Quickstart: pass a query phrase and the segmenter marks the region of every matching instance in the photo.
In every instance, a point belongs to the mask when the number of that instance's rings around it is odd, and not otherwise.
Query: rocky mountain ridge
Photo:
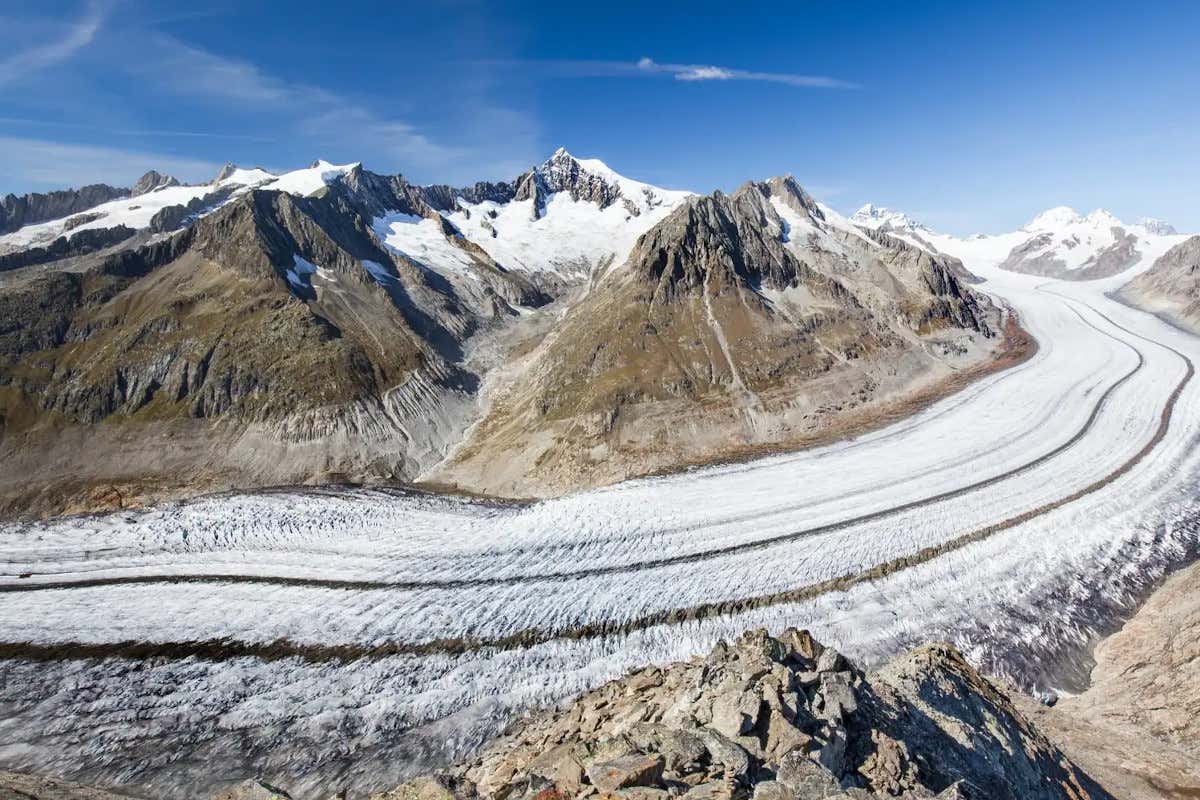
[[[139,182],[138,194],[0,237],[11,251],[0,257],[0,453],[11,468],[0,475],[0,493],[11,512],[36,508],[56,497],[71,498],[67,507],[94,508],[98,497],[148,496],[160,487],[247,486],[334,479],[435,482],[518,495],[556,493],[765,443],[797,442],[829,428],[851,407],[864,416],[971,364],[987,364],[1004,328],[999,311],[965,285],[962,264],[829,215],[790,177],[748,184],[733,194],[699,197],[645,185],[562,150],[512,182],[451,189],[324,162],[282,175],[227,166],[210,185],[186,186],[153,172]],[[673,415],[698,406],[714,413],[693,444],[672,434]],[[492,476],[492,447],[511,447],[510,468]],[[520,443],[487,432],[516,423],[532,440]],[[519,375],[524,396],[490,390]],[[70,456],[84,441],[95,458],[83,465]],[[849,405],[841,375],[859,374]]]

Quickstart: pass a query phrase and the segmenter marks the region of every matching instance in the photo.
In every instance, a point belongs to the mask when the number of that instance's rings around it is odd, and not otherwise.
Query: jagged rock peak
[[[737,192],[742,192],[752,187],[765,197],[778,200],[801,216],[807,216],[817,220],[825,221],[825,216],[818,204],[800,185],[791,173],[787,175],[773,177],[764,182],[751,182],[744,185]]]
[[[622,197],[621,187],[615,179],[615,174],[605,168],[601,170],[590,170],[564,148],[559,147],[553,155],[536,170],[537,176],[549,192],[568,192],[574,200],[592,201],[604,209]]]
[[[719,285],[764,286],[781,289],[794,285],[807,270],[785,246],[784,222],[769,200],[767,183],[742,185],[731,197],[717,191],[710,195],[690,197],[662,221],[640,238],[629,259],[634,273],[657,284],[657,296],[665,300],[704,286],[713,278]]]
[[[162,188],[181,185],[175,177],[161,174],[154,170],[150,170],[140,177],[131,190],[131,196],[139,196],[156,190]]]

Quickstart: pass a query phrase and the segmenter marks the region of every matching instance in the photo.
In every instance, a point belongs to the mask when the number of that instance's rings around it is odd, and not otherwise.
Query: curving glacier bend
[[[684,658],[748,627],[798,625],[865,661],[880,659],[919,639],[950,638],[978,664],[1035,688],[1067,690],[1079,684],[1088,643],[1168,568],[1194,557],[1199,546],[1200,390],[1191,365],[1200,362],[1200,340],[1105,296],[1128,276],[1083,284],[998,271],[994,257],[958,253],[1040,343],[1035,356],[885,429],[822,448],[628,483],[531,505],[494,503],[400,491],[299,489],[219,496],[142,511],[0,527],[0,765],[187,797],[250,774],[274,777],[305,798],[345,786],[353,797],[468,749],[523,707],[554,702],[644,662]]]

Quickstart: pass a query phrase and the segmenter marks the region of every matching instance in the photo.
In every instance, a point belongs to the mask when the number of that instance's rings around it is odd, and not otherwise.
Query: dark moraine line
[[[419,643],[391,642],[373,646],[351,645],[310,645],[281,640],[259,644],[228,639],[157,643],[145,642],[36,644],[24,642],[0,643],[0,659],[20,659],[52,661],[94,658],[161,659],[195,658],[216,661],[247,657],[270,660],[293,658],[314,662],[340,661],[397,656],[455,655],[483,649],[496,650],[524,648],[556,640],[575,640],[627,634],[661,625],[683,623],[736,614],[781,604],[798,602],[879,579],[983,540],[1094,493],[1130,471],[1152,451],[1167,434],[1177,400],[1195,374],[1194,364],[1187,356],[1162,343],[1154,342],[1178,355],[1187,365],[1186,373],[1173,390],[1160,414],[1159,424],[1152,438],[1133,456],[1109,474],[1067,496],[1005,520],[859,572],[794,589],[748,598],[731,599],[654,613],[621,623],[597,622],[562,631],[527,629],[503,637],[442,639]],[[1124,328],[1093,308],[1106,321],[1138,338],[1150,340]]]
[[[832,523],[747,542],[644,561],[545,574],[439,580],[427,579],[413,581],[332,579],[294,576],[221,574],[137,575],[116,577],[1,584],[0,593],[154,584],[219,583],[254,584],[339,590],[424,590],[466,589],[549,581],[562,581],[591,577],[631,573],[671,566],[703,562],[711,559],[767,549],[802,539],[841,531],[940,502],[956,498],[1009,479],[1050,461],[1075,445],[1087,435],[1112,394],[1144,367],[1145,358],[1137,348],[1097,327],[1072,307],[1073,312],[1087,325],[1103,335],[1129,347],[1139,359],[1137,365],[1106,389],[1097,401],[1085,423],[1069,440],[1035,459],[998,475],[928,497]]]

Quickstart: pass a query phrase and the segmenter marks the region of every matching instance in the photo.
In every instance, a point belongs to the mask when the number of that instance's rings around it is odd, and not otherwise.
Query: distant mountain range
[[[1129,226],[1100,211],[1086,216],[1056,208],[1011,235],[959,239],[938,234],[902,214],[868,205],[848,219],[815,201],[789,176],[747,183],[731,194],[694,195],[626,179],[596,159],[577,159],[562,149],[510,182],[427,186],[323,160],[284,175],[229,165],[209,184],[189,185],[151,171],[129,189],[99,185],[0,201],[0,398],[0,498],[11,513],[88,509],[213,488],[320,481],[415,481],[512,496],[547,495],[679,466],[820,441],[874,424],[1020,356],[1024,341],[1004,312],[972,287],[967,257],[1018,271],[1074,278],[1099,277],[1138,267],[1185,239],[1152,220]]]
[[[1069,207],[1058,207],[1045,211],[1021,228],[1010,233],[991,236],[979,235],[962,239],[937,233],[903,213],[867,204],[850,217],[857,225],[887,232],[923,248],[956,256],[970,263],[986,262],[1010,271],[1073,280],[1087,280],[1111,277],[1129,270],[1148,267],[1174,245],[1188,238],[1178,234],[1172,226],[1160,220],[1144,218],[1133,224],[1125,223],[1101,208],[1083,216]]]

